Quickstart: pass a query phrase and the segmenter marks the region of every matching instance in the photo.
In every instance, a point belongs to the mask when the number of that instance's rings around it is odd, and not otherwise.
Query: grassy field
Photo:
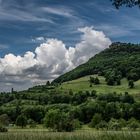
[[[13,131],[13,130],[6,133],[0,133],[0,140],[139,140],[140,136],[140,134],[139,132],[121,131],[80,131],[68,133],[64,132],[61,133],[55,132],[40,131],[27,131],[23,130],[19,131]]]
[[[122,93],[127,92],[131,94],[139,94],[140,92],[140,80],[136,82],[135,83],[135,88],[133,89],[128,88],[128,83],[127,79],[122,79],[121,81],[121,85],[117,86],[118,85],[114,86],[109,86],[107,85],[104,77],[100,76],[97,77],[100,79],[100,80],[101,85],[100,83],[99,85],[94,85],[93,83],[92,87],[90,87],[89,78],[91,76],[87,76],[85,77],[84,77],[71,81],[63,83],[61,84],[63,85],[59,86],[59,89],[62,90],[67,91],[65,90],[70,90],[70,89],[76,92],[77,91],[84,91],[89,90],[87,91],[95,90],[99,93],[110,93],[114,92],[114,91],[118,93]]]

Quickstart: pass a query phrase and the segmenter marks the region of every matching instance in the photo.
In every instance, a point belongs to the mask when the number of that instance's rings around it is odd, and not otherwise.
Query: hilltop
[[[73,80],[84,76],[96,74],[106,77],[113,77],[114,79],[118,79],[129,78],[127,79],[137,81],[139,78],[140,80],[140,45],[138,44],[125,43],[115,42],[117,43],[112,43],[108,48],[91,58],[89,61],[77,67],[71,71],[64,74],[57,78],[52,82],[57,83],[62,83],[64,82]]]

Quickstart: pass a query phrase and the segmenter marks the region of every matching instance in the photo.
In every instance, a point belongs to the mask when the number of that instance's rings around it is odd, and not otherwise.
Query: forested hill
[[[59,83],[72,80],[88,75],[94,74],[98,74],[106,77],[107,78],[108,77],[116,79],[120,79],[124,77],[126,77],[130,80],[134,80],[135,81],[139,79],[140,79],[140,44],[123,43],[117,42],[116,43],[112,43],[109,48],[106,49],[93,57],[87,62],[79,66],[73,70],[69,72],[62,75],[53,81],[54,82]]]

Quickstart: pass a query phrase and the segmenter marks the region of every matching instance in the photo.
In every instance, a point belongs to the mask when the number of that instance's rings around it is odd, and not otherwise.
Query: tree
[[[18,116],[16,120],[16,124],[17,126],[21,126],[22,128],[26,126],[27,124],[27,119],[25,115],[23,114],[22,114]]]
[[[12,87],[11,89],[11,93],[14,93],[14,89]]]
[[[121,80],[119,79],[116,80],[117,85],[121,85]]]
[[[91,83],[89,87],[92,87],[92,85]]]
[[[44,117],[44,115],[45,115],[43,106],[31,106],[30,108],[30,105],[27,109],[26,107],[23,112],[25,115],[26,116],[31,119],[38,123],[41,123],[41,121]]]
[[[2,126],[0,126],[0,132],[7,132],[8,130],[8,129]]]
[[[128,128],[132,130],[135,130],[140,127],[140,125],[138,121],[134,118],[131,118],[128,122]]]
[[[102,120],[102,118],[101,114],[96,113],[93,117],[91,121],[90,126],[95,128],[97,124],[98,125]]]
[[[97,76],[94,80],[94,84],[96,85],[101,83],[100,82]]]
[[[134,84],[133,80],[130,80],[128,83],[129,88],[134,88]]]
[[[0,124],[4,126],[8,126],[9,124],[9,118],[7,114],[4,114],[0,115]]]
[[[94,77],[90,77],[90,83],[94,83]]]
[[[50,86],[51,85],[50,81],[47,81],[46,86]]]
[[[27,121],[29,126],[31,127],[29,128],[35,128],[36,126],[36,122],[34,120],[30,119]]]
[[[99,122],[96,126],[97,129],[107,129],[108,125],[106,121],[103,120]]]
[[[139,80],[139,77],[137,73],[131,72],[127,75],[127,79],[129,80],[133,80],[135,81]]]
[[[113,5],[118,9],[119,9],[119,7],[123,6],[123,5],[127,7],[132,7],[138,5],[136,6],[140,6],[140,0],[110,0],[113,1]]]
[[[94,83],[96,86],[96,84],[100,84],[100,82],[97,76],[95,79],[94,77],[90,77],[90,84]],[[91,86],[90,85],[90,87],[91,87]]]
[[[58,109],[52,110],[52,109],[48,111],[44,119],[44,122],[45,126],[53,130],[54,131],[62,132],[63,131],[73,131],[75,129],[73,124],[73,120],[69,118],[69,115],[67,113],[63,112]]]
[[[136,101],[134,101],[134,97],[133,96],[128,94],[128,92],[124,92],[126,93],[122,96],[121,96],[120,100],[124,103],[128,103],[132,104]]]
[[[108,125],[108,129],[115,130],[120,130],[121,129],[121,125],[118,120],[117,120],[113,118],[109,121]]]
[[[112,87],[115,83],[114,78],[112,77],[108,77],[110,78],[106,79],[107,83],[107,85],[112,85]]]

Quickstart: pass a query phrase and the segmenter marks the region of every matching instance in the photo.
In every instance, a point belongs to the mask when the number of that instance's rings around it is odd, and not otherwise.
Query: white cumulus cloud
[[[111,43],[110,39],[106,37],[104,33],[101,31],[97,31],[92,27],[85,27],[83,28],[79,28],[78,31],[82,33],[81,37],[81,41],[78,43],[73,47],[66,47],[66,44],[62,41],[54,38],[50,39],[49,39],[36,48],[34,52],[26,52],[24,56],[19,56],[21,55],[16,56],[13,54],[8,54],[3,57],[5,58],[0,58],[0,89],[7,90],[8,90],[12,87],[13,87],[18,90],[26,88],[36,84],[43,83],[47,81],[48,80],[52,80],[62,74],[68,71],[85,62],[90,58],[104,49],[108,47]],[[43,38],[39,38],[39,40],[42,39]]]

